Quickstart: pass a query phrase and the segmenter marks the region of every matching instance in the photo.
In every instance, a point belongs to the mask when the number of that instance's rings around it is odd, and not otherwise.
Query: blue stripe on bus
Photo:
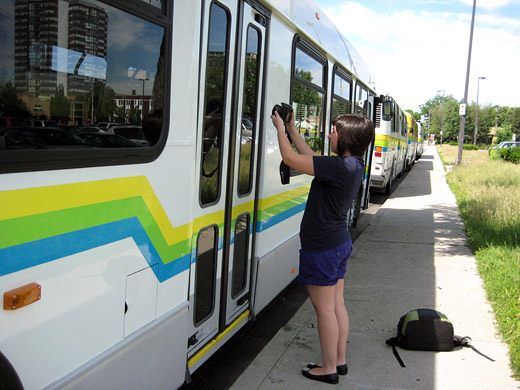
[[[14,246],[0,249],[0,257],[2,261],[0,265],[0,276],[4,275],[42,264],[64,257],[72,255],[104,245],[127,238],[132,238],[150,266],[158,264],[158,267],[152,267],[159,281],[164,281],[188,269],[190,261],[190,253],[168,263],[164,264],[137,217],[127,219],[64,234]]]
[[[257,221],[257,232],[261,232],[268,229],[289,218],[305,210],[306,202],[300,204],[280,213],[273,216],[262,221]]]

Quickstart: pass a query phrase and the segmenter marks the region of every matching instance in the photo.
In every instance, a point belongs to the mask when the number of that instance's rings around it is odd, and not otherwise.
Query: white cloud
[[[386,14],[378,14],[359,3],[350,1],[326,10],[328,15],[369,64],[376,75],[376,87],[379,93],[393,95],[403,108],[418,110],[419,105],[434,97],[438,90],[445,90],[446,95],[452,95],[457,99],[462,100],[464,93],[469,44],[470,26],[471,15],[446,12],[438,13],[413,11],[400,9]],[[486,80],[480,82],[479,102],[502,105],[520,106],[520,98],[517,92],[520,88],[519,79],[515,74],[520,66],[520,24],[518,20],[496,17],[486,14],[481,17],[477,15],[474,31],[468,102],[476,100],[477,77],[485,76]]]

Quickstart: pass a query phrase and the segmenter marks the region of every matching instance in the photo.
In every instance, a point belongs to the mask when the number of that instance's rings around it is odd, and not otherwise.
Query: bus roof
[[[350,71],[362,82],[371,89],[375,91],[375,77],[372,71],[368,65],[345,37],[341,35],[338,29],[315,2],[314,0],[264,0],[273,7],[272,8],[299,27],[302,30],[327,52]]]

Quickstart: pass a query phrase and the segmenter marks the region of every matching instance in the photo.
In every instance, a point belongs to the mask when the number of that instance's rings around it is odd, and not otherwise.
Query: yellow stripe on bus
[[[239,324],[249,316],[249,310],[247,310],[239,316],[225,331],[220,334],[206,345],[191,358],[188,361],[188,367],[191,367],[199,360],[219,342],[225,337]]]

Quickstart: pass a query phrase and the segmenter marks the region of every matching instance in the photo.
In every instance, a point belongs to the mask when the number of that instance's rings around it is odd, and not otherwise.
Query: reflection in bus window
[[[0,40],[0,72],[2,79],[0,86],[0,107],[4,107],[1,116],[26,119],[21,130],[33,129],[36,123],[51,119],[53,124],[44,126],[59,127],[70,134],[69,140],[74,138],[76,148],[99,148],[99,137],[83,136],[83,142],[78,141],[78,135],[84,133],[102,133],[105,129],[94,127],[100,122],[110,122],[138,127],[145,139],[140,146],[152,146],[157,143],[161,134],[163,118],[164,62],[165,28],[96,0],[58,2],[54,0],[28,1],[3,0],[0,4],[0,15],[15,15],[10,19],[3,19]],[[70,149],[70,143],[48,144],[44,135],[45,148]],[[24,149],[23,143],[14,142],[7,145],[7,149]],[[127,142],[112,144],[112,147],[129,147]],[[162,1],[156,0],[148,3],[161,8]],[[11,138],[17,138],[16,130],[11,130]],[[122,26],[140,26],[135,29],[127,29]]]
[[[231,297],[234,299],[243,291],[246,286],[247,276],[248,249],[249,238],[250,216],[248,212],[237,217],[235,227],[234,249],[233,256],[232,284]]]
[[[197,242],[195,293],[194,324],[197,326],[210,316],[214,309],[215,299],[216,269],[218,237],[218,230],[216,226],[213,226],[200,231]]]
[[[334,91],[332,103],[332,113],[331,118],[334,118],[338,115],[351,113],[351,88],[352,90],[351,80],[336,73],[334,76]]]
[[[258,84],[258,68],[260,46],[259,31],[249,25],[247,33],[244,80],[243,106],[241,131],[240,155],[238,181],[238,195],[244,195],[250,192],[252,188],[252,169],[254,160],[253,151],[256,129],[256,115]]]
[[[208,46],[206,62],[205,105],[205,114],[203,126],[200,192],[200,205],[212,204],[218,200],[219,195],[221,172],[221,153],[223,122],[224,118],[223,114],[226,82],[226,67],[228,55],[228,13],[221,7],[213,2],[210,11]]]
[[[356,86],[355,101],[356,113],[361,113],[365,115],[369,112],[368,92],[367,91],[364,87],[358,84]]]
[[[296,127],[310,147],[318,154],[322,154],[323,150],[323,132],[321,122],[324,95],[323,82],[324,69],[322,64],[306,53],[298,46],[296,50],[295,66],[293,78],[292,91],[293,108],[295,112],[295,123]]]

